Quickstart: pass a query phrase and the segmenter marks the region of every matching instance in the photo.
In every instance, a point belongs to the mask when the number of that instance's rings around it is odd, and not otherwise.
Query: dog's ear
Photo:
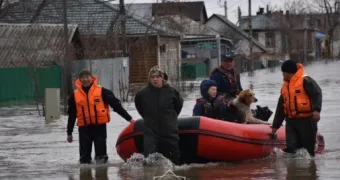
[[[238,99],[240,102],[245,103],[246,99],[246,93],[243,91],[242,90],[239,94]]]

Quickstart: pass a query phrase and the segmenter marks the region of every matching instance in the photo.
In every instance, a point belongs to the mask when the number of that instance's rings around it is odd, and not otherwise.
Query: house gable
[[[152,6],[152,16],[157,16],[176,15],[180,15],[185,16],[195,21],[198,21],[204,23],[208,18],[206,9],[205,5],[203,1],[197,1],[195,2],[175,2],[157,3],[153,3]]]
[[[215,18],[221,22],[225,25],[232,29],[232,30],[236,32],[243,37],[243,38],[248,39],[248,34],[242,30],[233,23],[227,19],[226,19],[222,16],[221,15],[213,14],[208,20],[205,24],[208,25],[211,20]],[[263,51],[266,52],[266,48],[257,41],[255,40],[253,40],[254,45],[256,46]],[[220,31],[220,29],[215,29],[215,31]],[[211,26],[210,28],[212,28]]]

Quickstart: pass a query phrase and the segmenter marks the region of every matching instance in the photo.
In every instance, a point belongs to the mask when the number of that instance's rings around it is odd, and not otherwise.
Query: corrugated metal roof
[[[193,2],[177,2],[155,3],[130,3],[132,4],[127,3],[125,6],[128,14],[133,15],[138,18],[138,17],[142,18],[156,16],[179,15],[182,15],[187,17],[195,21],[200,21],[201,15],[203,12],[203,20],[205,21],[208,19],[205,6],[204,1],[195,1]],[[119,8],[119,4],[109,4],[113,7],[118,9]]]
[[[119,13],[119,10],[107,2],[103,2],[99,0],[67,0],[67,9],[68,23],[74,24],[78,25],[80,34],[85,35],[105,35],[109,30],[112,23],[117,17]],[[28,23],[42,1],[40,0],[31,0],[23,6],[16,6],[4,19],[0,20],[4,22],[21,23]],[[126,22],[126,29],[127,33],[132,35],[137,34],[144,34],[147,32],[150,34],[165,34],[164,30],[167,29],[153,26],[151,22],[137,18],[132,15],[128,15]],[[62,23],[63,16],[62,5],[62,0],[46,0],[47,3],[41,12],[35,23]],[[112,28],[120,35],[120,26]],[[121,24],[116,21],[115,25]]]
[[[143,19],[152,17],[152,3],[134,3],[130,4],[127,4],[125,5],[126,13],[129,15],[134,17],[138,19]],[[111,6],[116,9],[119,9],[119,4],[108,4]]]
[[[206,21],[208,18],[206,10],[204,1],[189,1],[187,2],[175,2],[157,3],[153,3],[152,6],[152,14],[153,16],[174,15],[183,15],[196,21],[200,21],[203,14],[203,21]]]
[[[215,16],[221,20],[230,27],[234,29],[235,31],[240,33],[244,38],[248,39],[248,34],[243,31],[243,30],[238,27],[233,23],[227,19],[226,20],[225,16],[217,14],[213,14],[209,19],[208,22],[210,19],[211,18],[215,17]],[[257,41],[254,39],[253,41],[254,45],[255,45],[264,51],[266,51],[266,48]]]
[[[38,67],[49,66],[63,61],[64,53],[64,30],[62,24],[12,24],[0,23],[0,68],[13,67]],[[69,42],[71,42],[73,36],[77,29],[77,25],[69,25]]]

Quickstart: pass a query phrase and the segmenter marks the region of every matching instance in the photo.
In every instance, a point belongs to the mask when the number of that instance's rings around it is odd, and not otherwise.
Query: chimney
[[[241,16],[242,12],[241,11],[240,6],[238,6],[238,23],[241,24]]]
[[[288,20],[290,16],[290,14],[289,9],[288,11],[287,9],[285,15]]]
[[[259,8],[259,12],[258,10],[257,15],[262,15],[264,12],[264,8]]]
[[[271,11],[269,11],[269,5],[267,5],[266,10],[267,8],[267,13],[268,15],[271,14]]]

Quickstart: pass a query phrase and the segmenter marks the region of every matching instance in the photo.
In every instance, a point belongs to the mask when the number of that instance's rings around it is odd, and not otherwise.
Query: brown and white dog
[[[261,120],[254,117],[253,116],[250,107],[252,103],[256,103],[258,101],[253,92],[249,89],[248,89],[240,92],[238,97],[233,100],[232,100],[231,104],[238,110],[239,115],[241,119],[239,121],[244,123],[255,124],[266,124],[270,125],[271,123],[264,121]]]

